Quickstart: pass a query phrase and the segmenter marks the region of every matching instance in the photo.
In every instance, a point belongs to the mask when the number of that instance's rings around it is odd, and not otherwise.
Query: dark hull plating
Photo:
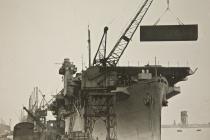
[[[161,138],[161,115],[162,101],[168,89],[168,85],[166,83],[158,82],[158,79],[150,79],[152,80],[140,81],[127,89],[130,95],[125,99],[118,101],[116,105],[117,123],[117,136],[119,140],[160,140]],[[102,135],[101,129],[102,131],[102,126],[96,124],[95,129],[96,130],[95,135],[97,136],[101,139],[102,137],[101,133]],[[101,125],[103,124],[102,122]]]

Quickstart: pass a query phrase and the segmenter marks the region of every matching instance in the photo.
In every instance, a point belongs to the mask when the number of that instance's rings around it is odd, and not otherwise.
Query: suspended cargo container
[[[140,29],[140,41],[194,41],[198,39],[198,25],[196,24],[194,25],[167,25],[149,26],[141,26]]]

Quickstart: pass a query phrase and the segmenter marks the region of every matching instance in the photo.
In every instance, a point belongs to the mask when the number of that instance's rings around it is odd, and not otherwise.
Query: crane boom
[[[143,4],[140,8],[137,13],[128,26],[117,42],[114,47],[109,54],[106,59],[106,62],[107,66],[116,66],[120,58],[128,45],[132,38],[139,25],[144,17],[149,8],[153,1],[154,0],[144,0]]]
[[[28,113],[28,114],[37,124],[38,125],[43,129],[47,128],[46,127],[43,123],[41,123],[39,119],[35,116],[32,114],[34,113],[32,113],[25,107],[22,108]]]
[[[105,66],[106,64],[106,60],[105,62],[106,56],[106,49],[107,39],[107,35],[108,27],[104,27],[104,32],[99,45],[98,49],[96,53],[93,61],[93,65],[97,65],[101,66],[99,65]]]

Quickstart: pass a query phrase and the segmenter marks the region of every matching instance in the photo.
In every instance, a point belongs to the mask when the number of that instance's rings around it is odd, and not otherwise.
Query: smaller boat
[[[202,129],[198,129],[195,131],[202,131]]]
[[[178,129],[177,132],[182,132],[184,130]]]

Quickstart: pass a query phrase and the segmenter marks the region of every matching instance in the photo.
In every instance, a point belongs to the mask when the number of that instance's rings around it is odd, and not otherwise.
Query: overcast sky
[[[136,12],[141,0],[0,0],[0,117],[7,121],[12,118],[13,124],[17,122],[22,106],[28,104],[28,98],[32,91],[34,86],[38,86],[49,97],[62,87],[61,77],[58,73],[59,65],[54,63],[60,63],[67,57],[76,64],[79,70],[81,70],[81,57],[83,55],[86,66],[88,62],[87,51],[87,28],[90,24],[92,47],[92,53],[94,55],[102,35],[104,26],[109,26],[108,37],[108,51],[112,48],[124,29]],[[172,123],[173,120],[180,121],[180,110],[187,110],[189,115],[189,121],[194,122],[203,123],[210,122],[210,94],[209,90],[210,54],[209,44],[210,30],[210,0],[171,0],[170,7],[174,14],[180,18],[184,24],[198,24],[199,30],[198,41],[188,42],[140,42],[139,35],[139,29],[136,31],[135,36],[120,60],[120,65],[127,65],[129,60],[130,65],[136,66],[140,61],[140,65],[144,65],[148,63],[154,64],[155,55],[159,62],[159,64],[167,66],[169,61],[171,66],[184,66],[189,65],[194,69],[198,67],[196,74],[189,77],[188,81],[178,83],[181,88],[181,94],[169,100],[169,106],[163,109],[163,113],[162,117],[163,123]],[[166,8],[166,0],[154,0],[148,12],[143,20],[142,25],[153,25]],[[160,24],[177,24],[175,17],[168,13],[161,19]]]

